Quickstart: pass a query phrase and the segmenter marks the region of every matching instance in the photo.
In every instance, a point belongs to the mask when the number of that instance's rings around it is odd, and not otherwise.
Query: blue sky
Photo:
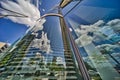
[[[92,0],[93,1],[89,0],[83,0],[83,2],[77,6],[74,10],[65,17],[67,19],[65,20],[70,19],[71,19],[75,21],[80,24],[91,24],[95,22],[100,19],[102,19],[106,21],[108,21],[116,18],[120,18],[120,9],[119,9],[120,7],[119,2],[120,4],[120,0]],[[5,42],[13,43],[16,40],[20,37],[23,36],[27,28],[25,25],[15,23],[10,20],[6,19],[0,19],[0,41]],[[49,11],[49,9],[50,9],[55,5],[59,3],[59,0],[43,0],[42,3],[42,5],[40,7],[41,11],[43,8],[45,11],[41,13],[43,14]],[[49,33],[52,34],[55,34],[59,29],[53,27],[53,29],[52,27],[53,32],[51,33],[49,30],[51,29],[48,25],[54,26],[58,26],[59,24],[56,22],[52,22],[49,20],[58,21],[49,17],[48,21],[44,24],[46,26],[44,30]],[[63,10],[63,14],[64,14],[74,5],[72,4],[76,4],[76,3],[75,1],[74,3],[72,3]],[[54,39],[52,35],[51,40],[53,40]],[[53,30],[57,30],[55,31]]]
[[[25,32],[27,28],[25,25],[15,23],[7,19],[0,19],[0,41],[3,42],[7,42],[12,43],[19,38],[24,35]]]
[[[91,0],[93,1],[89,0],[82,0],[84,1],[80,3],[72,12],[68,14],[66,18],[69,18],[81,24],[92,24],[101,19],[106,21],[106,22],[113,19],[120,18],[120,4],[119,6],[120,0],[103,0],[105,1],[99,0]],[[64,12],[67,12],[70,7],[74,5],[73,4],[76,4],[74,3],[72,4],[68,6],[64,9]]]

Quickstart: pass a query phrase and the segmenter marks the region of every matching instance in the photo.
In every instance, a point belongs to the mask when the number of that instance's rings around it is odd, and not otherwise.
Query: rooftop
[[[1,48],[7,43],[2,42],[0,42],[0,48]]]

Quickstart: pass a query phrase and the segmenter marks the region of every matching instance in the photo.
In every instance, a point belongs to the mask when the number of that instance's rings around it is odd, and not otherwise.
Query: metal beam
[[[60,7],[63,8],[68,4],[74,0],[62,0],[60,4]]]
[[[0,8],[0,9],[13,13],[16,15],[25,17],[29,17],[27,15],[14,11],[4,8]]]
[[[64,16],[64,17],[68,14],[75,8],[77,8],[75,7],[79,5],[79,3],[82,3],[80,2],[84,0],[79,0],[77,4],[72,7]]]
[[[25,16],[15,15],[0,15],[0,18],[8,17],[9,16],[16,17],[20,17],[25,18],[29,16]]]
[[[38,21],[42,19],[43,18],[50,16],[54,16],[63,17],[63,15],[56,13],[48,13],[46,14],[45,14],[42,16],[37,20],[35,21]]]

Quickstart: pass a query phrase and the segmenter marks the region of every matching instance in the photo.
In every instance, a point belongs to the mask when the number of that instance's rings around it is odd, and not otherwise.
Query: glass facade
[[[105,12],[112,12],[108,9],[104,9],[96,7],[86,5],[84,1],[79,4],[79,2],[75,1],[77,2],[71,2],[68,6],[63,9],[63,12],[65,12],[65,17],[68,24],[72,30],[71,33],[73,36],[77,45],[78,45],[79,50],[85,63],[86,67],[91,78],[91,79],[98,80],[119,80],[120,78],[120,66],[118,56],[114,56],[116,53],[116,55],[119,54],[119,40],[118,35],[119,37],[119,32],[114,30],[116,29],[114,28],[110,28],[115,26],[111,25],[110,26],[111,22],[116,21],[116,19],[110,20],[109,21],[110,17],[106,16],[109,14]],[[94,14],[95,11],[97,11],[100,10],[101,12]],[[69,11],[67,7],[70,7],[69,9]],[[115,37],[114,39],[115,36],[117,38],[115,40]],[[88,11],[87,12],[87,13],[84,12]],[[113,38],[112,34],[114,36]],[[72,6],[72,9],[71,7]]]
[[[120,80],[120,37],[119,33],[120,21],[120,15],[116,15],[118,14],[117,9],[113,10],[114,6],[108,7],[112,4],[108,4],[105,8],[104,4],[95,5],[100,2],[96,0],[95,0],[96,4],[94,4],[87,0],[56,0],[52,3],[50,2],[51,0],[47,2],[47,0],[27,0],[36,6],[36,7],[41,9],[40,10],[41,15],[48,14],[52,14],[45,17],[45,21],[47,21],[43,24],[44,28],[43,29],[36,32],[32,31],[34,27],[18,40],[3,53],[2,52],[3,57],[0,57],[0,80]],[[117,14],[115,15],[111,15],[111,17],[107,16],[111,14]],[[116,2],[116,6],[118,7],[117,3]]]

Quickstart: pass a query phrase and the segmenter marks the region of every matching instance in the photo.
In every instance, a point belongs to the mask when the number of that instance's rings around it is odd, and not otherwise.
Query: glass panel
[[[79,4],[74,8],[73,3],[70,3],[65,9],[65,11],[63,8],[63,13],[69,12],[65,17],[68,24],[70,28],[71,34],[72,34],[75,41],[78,46],[80,52],[82,56],[89,73],[92,79],[97,80],[119,80],[120,78],[120,63],[119,56],[118,56],[120,51],[119,42],[120,37],[119,36],[119,29],[120,28],[116,27],[120,25],[119,22],[120,15],[117,15],[117,19],[113,14],[117,14],[119,13],[118,8],[116,8],[112,5],[106,3],[105,9],[103,6],[92,4],[95,2],[87,1],[88,0],[84,1]],[[107,7],[112,7],[116,9],[116,12],[112,12],[112,9]],[[71,11],[66,11],[68,7],[69,10],[70,8],[74,10]],[[98,4],[99,1],[95,3]],[[117,4],[116,2],[116,6],[118,6]],[[71,7],[69,6],[72,5]],[[103,5],[105,5],[104,3]]]

